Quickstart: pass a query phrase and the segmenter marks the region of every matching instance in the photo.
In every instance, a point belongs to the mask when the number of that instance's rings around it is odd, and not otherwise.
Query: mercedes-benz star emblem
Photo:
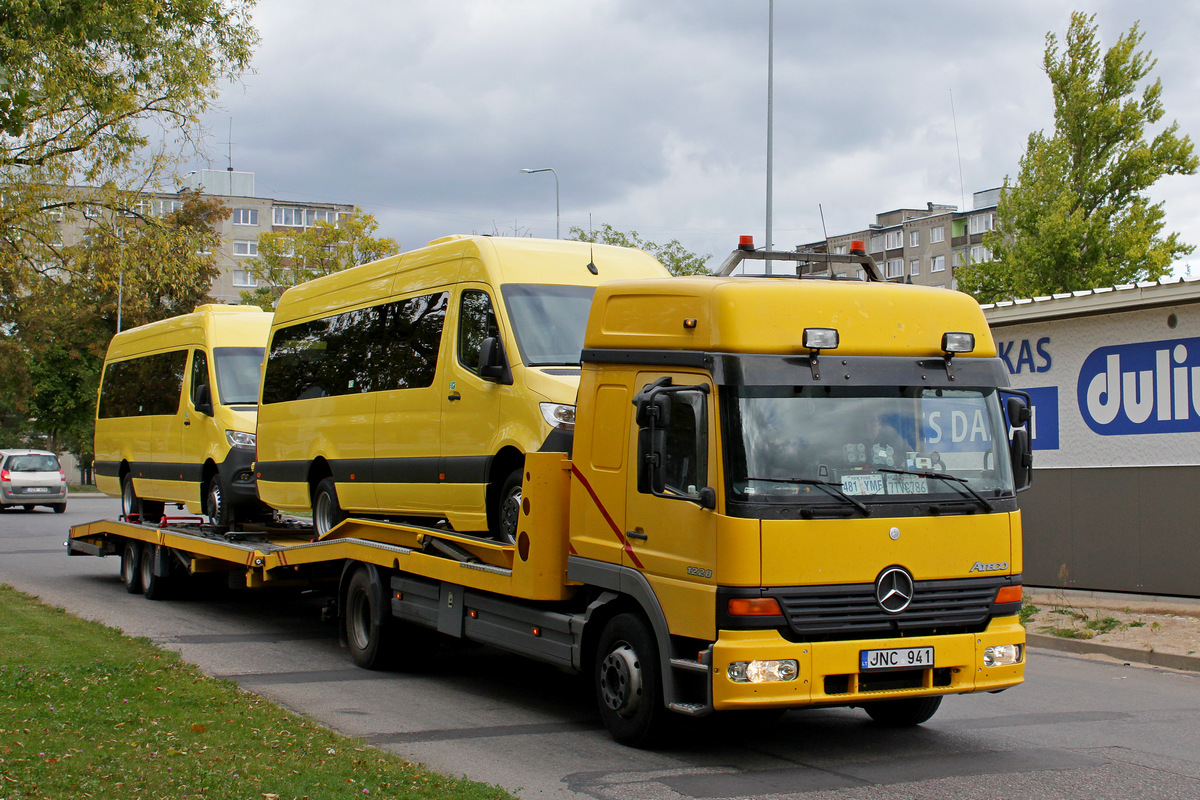
[[[876,597],[878,605],[886,612],[890,614],[897,614],[905,610],[911,603],[915,589],[913,578],[906,570],[900,567],[890,567],[883,572],[876,581]]]

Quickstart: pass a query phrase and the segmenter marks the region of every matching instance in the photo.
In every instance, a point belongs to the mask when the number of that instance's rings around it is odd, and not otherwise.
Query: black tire
[[[127,540],[122,550],[121,561],[121,576],[127,592],[134,594],[140,594],[143,590],[140,559],[142,547],[140,542],[133,540]]]
[[[142,524],[158,525],[162,518],[164,510],[164,503],[160,501],[150,501],[144,500],[137,496],[131,474],[127,473],[122,479],[122,502],[127,516],[137,515],[138,521]]]
[[[335,481],[331,476],[319,482],[313,494],[312,504],[314,529],[318,537],[324,536],[335,526],[346,519],[346,512],[341,508],[338,498]]]
[[[651,627],[639,614],[623,613],[609,621],[602,632],[597,648],[594,675],[596,697],[601,717],[611,736],[618,742],[635,747],[651,746],[657,741],[666,723],[667,710],[663,703],[658,650]]]
[[[25,512],[31,512],[35,510],[37,504],[24,504],[22,507]]]
[[[519,468],[509,473],[500,485],[500,490],[496,495],[496,505],[494,512],[493,536],[503,544],[514,544],[517,537],[521,512],[522,497],[523,468]]]
[[[162,600],[167,598],[174,587],[174,576],[170,575],[164,576],[155,575],[153,567],[156,554],[160,547],[151,545],[142,546],[139,564],[139,571],[142,585],[143,595],[149,600]]]
[[[66,509],[66,502],[54,505],[53,508],[54,513],[58,514],[65,513]]]
[[[942,701],[941,695],[933,697],[922,697],[875,702],[862,706],[868,715],[879,725],[897,728],[917,726],[929,720],[938,709]]]
[[[391,665],[393,653],[392,628],[390,610],[384,606],[387,600],[379,584],[371,582],[370,567],[359,567],[352,576],[348,585],[345,606],[345,630],[346,640],[355,664],[360,667],[373,670],[383,669]]]
[[[204,486],[203,503],[204,514],[209,517],[211,524],[218,526],[229,526],[233,521],[233,516],[230,510],[224,485],[219,474],[213,474]]]

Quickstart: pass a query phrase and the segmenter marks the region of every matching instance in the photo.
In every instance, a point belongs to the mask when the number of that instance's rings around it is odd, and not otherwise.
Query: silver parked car
[[[50,452],[37,450],[0,450],[0,512],[11,506],[21,506],[29,512],[39,505],[52,508],[56,514],[65,512],[68,492],[66,478],[56,455]]]

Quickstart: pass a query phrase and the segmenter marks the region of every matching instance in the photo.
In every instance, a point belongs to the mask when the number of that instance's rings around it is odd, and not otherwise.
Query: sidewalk
[[[1200,672],[1200,599],[1151,596],[1120,593],[1052,589],[1043,587],[1026,587],[1026,603],[1039,609],[1026,623],[1027,641],[1030,647],[1086,655],[1098,655],[1129,663]]]

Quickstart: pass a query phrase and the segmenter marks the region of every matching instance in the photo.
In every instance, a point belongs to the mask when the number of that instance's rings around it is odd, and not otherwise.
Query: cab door
[[[624,565],[641,571],[650,583],[674,633],[710,639],[715,632],[714,611],[716,580],[716,512],[703,507],[702,490],[711,488],[718,475],[715,393],[710,380],[703,374],[660,372],[641,372],[634,386],[640,390],[663,378],[670,378],[670,387],[683,390],[665,392],[670,411],[665,429],[661,492],[647,485],[645,469],[647,436],[639,434],[636,414],[631,415],[631,448],[627,478],[626,535],[629,545],[624,556]]]
[[[150,464],[145,476],[148,480],[135,486],[140,497],[171,502],[178,500],[176,487],[180,476],[181,436],[185,410],[185,399],[183,395],[183,385],[188,356],[188,350],[177,350],[148,356],[145,361],[146,370],[141,391],[143,412],[149,416],[150,440]]]
[[[186,502],[193,504],[192,511],[199,512],[203,488],[200,484],[204,464],[210,455],[218,465],[222,462],[228,447],[224,430],[219,430],[214,414],[217,395],[212,377],[210,360],[204,348],[196,348],[192,353],[186,395],[183,402],[183,421],[181,431],[180,485],[176,488],[177,496]],[[207,408],[203,411],[199,409],[203,398],[207,398]]]

